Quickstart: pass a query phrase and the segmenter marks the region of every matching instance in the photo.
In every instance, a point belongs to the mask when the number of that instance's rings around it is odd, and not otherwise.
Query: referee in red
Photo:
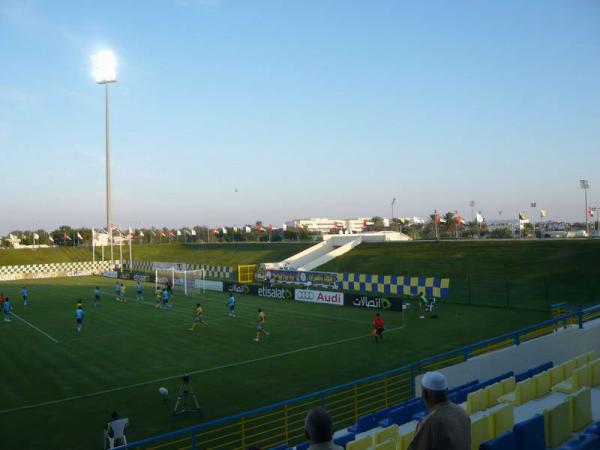
[[[377,343],[381,342],[383,339],[384,326],[384,322],[379,313],[377,313],[372,323],[373,330],[373,334]]]

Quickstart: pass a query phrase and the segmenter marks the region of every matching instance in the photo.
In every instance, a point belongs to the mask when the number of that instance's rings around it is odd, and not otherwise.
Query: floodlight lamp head
[[[589,181],[587,180],[580,180],[580,187],[583,189],[589,189]]]
[[[92,64],[92,73],[96,83],[101,84],[111,83],[117,81],[116,70],[117,62],[113,53],[109,50],[103,50],[91,56]]]

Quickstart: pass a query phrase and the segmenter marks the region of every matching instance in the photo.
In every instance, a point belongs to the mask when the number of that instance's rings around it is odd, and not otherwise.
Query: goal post
[[[257,270],[258,264],[250,264],[248,265],[238,265],[238,283],[242,283],[246,284],[251,283],[255,281],[255,275]]]
[[[155,290],[159,288],[160,285],[164,285],[168,281],[170,281],[172,286],[175,287],[175,269],[172,267],[170,268],[155,269]]]

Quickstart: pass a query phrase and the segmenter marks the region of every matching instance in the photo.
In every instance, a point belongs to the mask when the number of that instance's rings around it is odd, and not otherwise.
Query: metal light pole
[[[394,222],[394,207],[396,200],[396,198],[394,197],[391,203],[391,222],[392,226]]]
[[[471,209],[471,223],[473,223],[474,218],[473,209],[475,206],[475,201],[473,200],[472,199],[469,203],[469,205]]]
[[[534,211],[532,212],[533,230],[533,239],[535,239],[536,238],[535,229],[536,224],[535,219],[535,208],[537,207],[536,202],[531,202],[531,207]]]
[[[585,201],[585,215],[586,231],[589,237],[589,230],[588,211],[587,194],[587,190],[590,188],[588,180],[580,180],[580,188],[584,189]]]
[[[110,248],[110,253],[111,262],[114,262],[113,238],[112,229],[112,210],[110,162],[110,131],[109,108],[109,90],[108,85],[117,81],[116,76],[116,59],[111,51],[104,50],[92,56],[93,75],[97,84],[104,84],[105,90],[105,143],[106,165],[106,209],[107,229]]]

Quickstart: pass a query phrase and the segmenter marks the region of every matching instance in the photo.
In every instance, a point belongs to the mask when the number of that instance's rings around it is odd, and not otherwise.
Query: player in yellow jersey
[[[266,318],[266,314],[259,307],[258,312],[258,323],[257,327],[256,336],[254,339],[255,343],[259,341],[261,335],[264,335],[269,336],[269,334],[265,329]]]
[[[156,297],[155,304],[155,308],[160,308],[162,300],[162,292],[160,288],[158,286],[155,291],[155,299]]]
[[[201,324],[207,325],[206,324],[206,323],[203,319],[203,309],[200,303],[197,303],[196,306],[196,312],[195,310],[196,315],[193,321],[192,327],[188,330],[193,331]]]

